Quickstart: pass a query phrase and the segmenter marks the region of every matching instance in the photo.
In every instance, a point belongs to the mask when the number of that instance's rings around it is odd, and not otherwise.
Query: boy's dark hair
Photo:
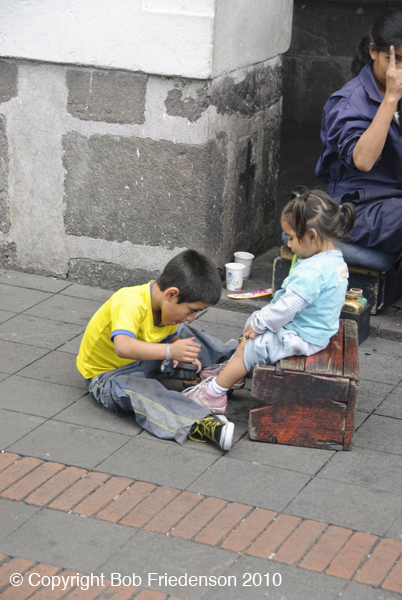
[[[372,44],[372,50],[376,52],[384,51],[388,53],[392,44],[396,49],[402,45],[402,12],[394,9],[391,9],[376,20],[371,31],[366,34],[362,39],[359,44],[351,66],[351,71],[354,76],[357,76],[363,67],[367,64],[371,64],[372,60],[369,52],[370,44]]]
[[[336,204],[328,194],[320,190],[315,190],[309,191],[305,188],[303,188],[307,191],[292,193],[291,198],[283,210],[281,217],[281,221],[285,221],[289,224],[296,234],[298,241],[302,239],[309,229],[314,228],[319,236],[323,239],[343,239],[352,228],[354,224],[356,213],[353,203],[345,203],[341,205]]]
[[[169,261],[156,282],[162,292],[171,287],[177,287],[179,291],[178,303],[189,302],[202,302],[210,306],[217,304],[221,297],[222,287],[222,283],[217,268],[210,258],[194,250],[185,250]]]

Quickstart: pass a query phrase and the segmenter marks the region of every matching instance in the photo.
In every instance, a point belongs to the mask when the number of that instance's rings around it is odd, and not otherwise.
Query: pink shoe
[[[190,398],[208,410],[213,414],[221,414],[225,412],[227,407],[227,394],[224,392],[220,394],[212,394],[208,388],[208,382],[213,378],[212,377],[203,380],[197,385],[189,388],[182,392],[183,395]]]
[[[201,379],[206,379],[211,377],[215,377],[225,368],[229,361],[224,362],[219,364],[212,365],[201,371],[200,376]],[[243,388],[245,384],[245,378],[242,378],[237,382],[229,389],[234,390],[238,390]]]

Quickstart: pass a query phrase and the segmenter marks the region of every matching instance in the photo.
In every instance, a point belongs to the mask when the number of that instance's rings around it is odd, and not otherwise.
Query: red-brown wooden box
[[[337,334],[332,337],[326,349],[310,357],[294,356],[280,361],[274,365],[257,365],[254,370],[251,395],[268,406],[249,411],[249,435],[252,440],[283,444],[340,450],[350,450],[354,428],[354,419],[359,379],[357,325],[353,320],[340,320],[340,328]]]

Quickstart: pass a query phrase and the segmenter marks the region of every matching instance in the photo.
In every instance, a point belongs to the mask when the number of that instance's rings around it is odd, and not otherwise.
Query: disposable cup
[[[243,275],[243,280],[248,279],[248,278],[250,274],[251,265],[254,257],[254,255],[248,252],[236,252],[234,255],[236,264],[237,263],[241,263],[245,265],[245,269]]]
[[[226,289],[232,291],[242,290],[243,278],[243,273],[245,268],[243,264],[239,263],[228,263],[225,265],[226,269]]]

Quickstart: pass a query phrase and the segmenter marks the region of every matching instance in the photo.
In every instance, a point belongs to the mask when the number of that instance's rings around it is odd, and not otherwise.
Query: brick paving
[[[0,457],[1,480],[4,485],[0,497],[37,505],[53,507],[65,512],[69,511],[95,519],[104,519],[131,527],[141,528],[160,534],[169,534],[201,544],[213,546],[318,572],[402,594],[402,542],[294,516],[187,492],[165,486],[156,486],[126,478],[79,470],[81,481],[91,480],[91,485],[78,487],[77,472],[70,478],[62,478],[62,473],[71,474],[71,468],[62,464],[37,460],[5,452]],[[32,594],[32,586],[12,587],[9,582],[10,574],[32,572],[50,576],[61,573],[61,569],[50,565],[37,564],[32,561],[1,555],[0,584],[1,598],[23,600]],[[66,595],[67,599],[80,598],[146,599],[169,598],[166,594],[150,590],[130,591],[121,588],[100,590],[94,587],[89,595],[77,586]],[[48,590],[38,586],[32,599],[47,598]],[[60,497],[69,500],[57,502],[55,482],[60,482]],[[71,487],[66,489],[68,480]]]

